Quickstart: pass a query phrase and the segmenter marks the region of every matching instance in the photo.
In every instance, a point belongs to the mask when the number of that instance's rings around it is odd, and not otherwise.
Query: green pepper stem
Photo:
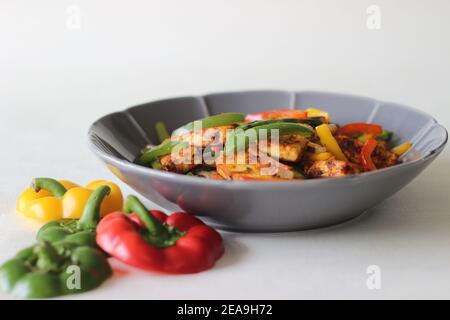
[[[66,192],[67,190],[61,183],[54,179],[50,178],[41,177],[39,178],[35,178],[32,180],[31,187],[36,193],[42,189],[43,189],[48,191],[58,198],[62,198]]]
[[[77,223],[77,228],[83,230],[92,229],[96,228],[97,223],[100,219],[100,208],[103,200],[106,196],[110,194],[111,190],[108,186],[104,185],[97,188],[90,196],[84,207],[83,213],[80,219]]]
[[[159,237],[169,237],[170,235],[167,229],[157,218],[150,214],[143,204],[139,200],[136,196],[129,195],[125,201],[124,210],[125,213],[129,213],[133,212],[137,214],[142,222],[144,223],[148,230],[151,235]]]

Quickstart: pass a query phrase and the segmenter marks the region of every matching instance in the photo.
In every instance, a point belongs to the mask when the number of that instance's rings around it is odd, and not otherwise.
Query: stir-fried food
[[[161,145],[144,148],[136,163],[160,170],[218,180],[280,181],[332,177],[341,177],[375,170],[392,166],[398,163],[400,157],[412,147],[409,141],[393,148],[391,142],[393,134],[381,125],[361,122],[342,125],[332,123],[329,113],[315,108],[304,110],[275,110],[246,115],[239,113],[224,113],[208,117],[186,124],[169,134],[163,123],[157,122],[155,129]]]

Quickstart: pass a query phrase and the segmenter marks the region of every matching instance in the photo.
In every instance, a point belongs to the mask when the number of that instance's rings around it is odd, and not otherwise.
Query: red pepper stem
[[[139,216],[140,220],[144,223],[148,230],[151,235],[161,237],[171,237],[166,227],[155,217],[151,214],[149,212],[136,196],[129,195],[125,201],[124,210],[125,213],[131,213],[133,212]]]
[[[77,224],[78,229],[85,230],[91,229],[95,229],[97,224],[100,219],[100,210],[102,202],[105,197],[110,194],[111,190],[109,186],[104,185],[99,187],[91,194],[86,203],[81,217]]]
[[[42,189],[46,190],[53,194],[53,196],[57,197],[58,198],[62,198],[66,192],[67,190],[61,183],[54,179],[41,177],[42,178],[35,178],[32,180],[31,187],[35,192],[39,192]]]

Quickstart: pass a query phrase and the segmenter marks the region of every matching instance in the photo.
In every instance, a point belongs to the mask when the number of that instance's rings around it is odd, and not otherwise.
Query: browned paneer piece
[[[359,159],[363,143],[357,139],[342,135],[336,135],[335,138],[339,145],[342,151],[348,160],[353,163],[359,163],[360,161]]]
[[[162,156],[160,159],[161,166],[161,170],[179,173],[186,173],[198,166],[193,163],[175,163],[172,158],[172,157],[169,153],[168,155]]]
[[[292,168],[277,161],[270,157],[259,155],[257,163],[252,163],[249,160],[249,152],[246,152],[242,159],[245,159],[244,163],[239,163],[237,156],[234,163],[225,163],[216,165],[217,172],[225,179],[230,180],[281,180],[279,179],[290,180],[294,178],[294,174]]]
[[[372,159],[375,165],[378,169],[392,166],[396,164],[398,160],[399,156],[396,154],[390,151],[386,142],[384,141],[378,141],[377,146],[372,154]]]
[[[200,165],[202,160],[201,157],[201,148],[197,148],[191,145],[190,149],[187,147],[177,150],[172,150],[172,153],[161,157],[159,160],[161,166],[161,170],[180,173],[186,173],[190,171]]]
[[[231,130],[235,127],[231,125],[222,126],[210,128],[206,128],[201,130],[190,132],[174,138],[173,141],[185,141],[189,142],[193,145],[197,146],[206,147],[212,143],[217,144],[223,144],[226,142],[226,138],[227,130]]]
[[[197,175],[208,179],[218,180],[222,180],[224,179],[221,175],[220,176],[216,170],[211,171],[207,171],[204,170],[197,172]]]
[[[335,136],[335,138],[342,150],[344,154],[351,163],[360,164],[360,155],[362,147],[364,143],[356,139],[342,135]],[[377,168],[383,168],[392,166],[396,164],[398,160],[398,156],[394,153],[389,150],[388,146],[386,141],[382,141],[378,140],[377,145],[372,155],[372,159],[374,163]]]
[[[359,173],[360,171],[359,167],[355,165],[345,161],[337,160],[321,160],[319,161],[315,161],[308,169],[306,173],[308,177],[312,178],[331,177],[340,177],[349,175]]]
[[[309,139],[301,135],[285,135],[279,137],[279,144],[272,146],[269,142],[267,145],[261,144],[260,147],[261,151],[268,153],[271,157],[277,158],[283,161],[296,162],[300,161],[305,150],[306,150]]]

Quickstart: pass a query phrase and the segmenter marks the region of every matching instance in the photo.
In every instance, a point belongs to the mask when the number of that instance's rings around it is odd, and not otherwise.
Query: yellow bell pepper
[[[326,160],[330,159],[333,155],[329,152],[319,152],[321,153],[316,153],[311,155],[310,158],[311,160],[316,161]]]
[[[59,181],[49,178],[34,178],[32,184],[32,186],[26,189],[20,196],[15,209],[28,217],[39,220],[44,222],[63,218],[72,219],[79,219],[83,213],[84,207],[89,197],[94,190],[100,186],[105,185],[111,188],[111,192],[102,203],[100,210],[100,214],[102,217],[109,213],[122,210],[123,198],[120,188],[114,183],[102,180],[93,181],[84,187],[81,187],[74,183],[63,180]]]
[[[314,118],[321,117],[325,119],[325,122],[329,123],[330,121],[330,114],[327,112],[323,111],[319,109],[313,108],[309,108],[307,109],[306,110],[308,119],[309,118]]]
[[[320,139],[322,145],[325,146],[328,151],[335,156],[336,159],[339,160],[348,161],[341,149],[335,138],[333,136],[327,124],[323,124],[316,127],[316,132]]]
[[[400,156],[407,152],[412,146],[412,143],[410,142],[406,142],[404,143],[399,145],[391,149],[391,152],[395,153],[396,155]]]

